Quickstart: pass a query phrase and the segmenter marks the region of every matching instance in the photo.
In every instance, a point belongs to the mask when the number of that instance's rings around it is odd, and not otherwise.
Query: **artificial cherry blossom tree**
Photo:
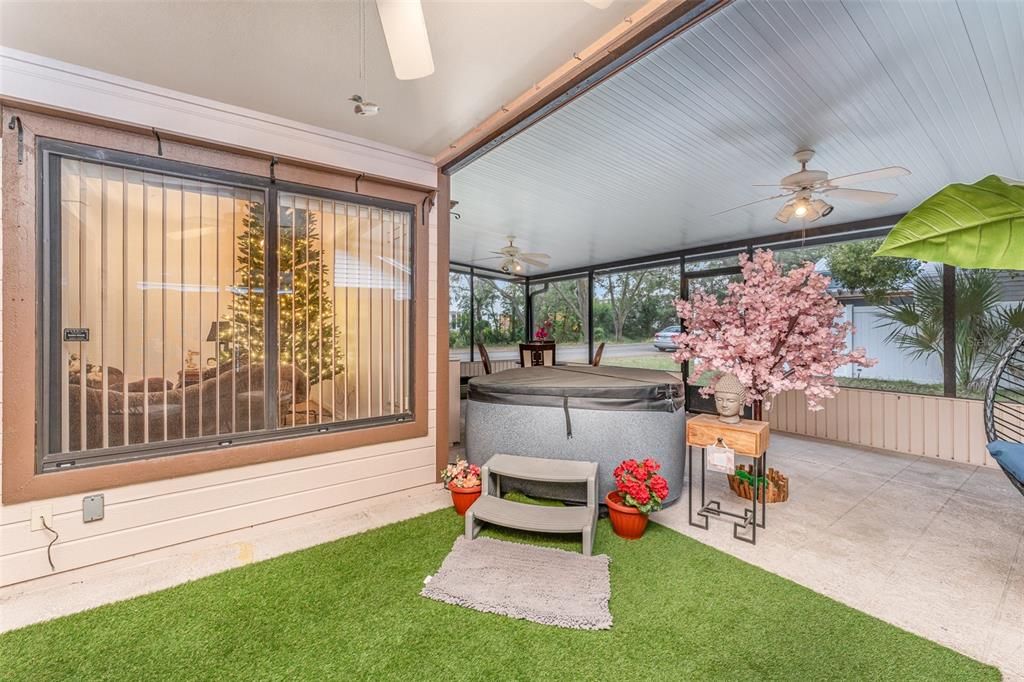
[[[878,361],[866,357],[863,349],[847,350],[846,341],[853,325],[841,321],[843,308],[827,291],[829,278],[814,271],[814,264],[809,262],[784,273],[770,250],[758,250],[751,260],[746,253],[738,256],[744,281],[730,284],[721,302],[712,294],[695,293],[690,300],[677,300],[676,305],[684,332],[675,338],[678,349],[673,357],[681,363],[695,358],[701,362],[688,379],[696,384],[707,371],[715,372],[714,380],[700,389],[703,395],[712,395],[719,376],[732,372],[747,389],[747,405],[762,400],[767,409],[775,395],[785,390],[804,390],[809,410],[822,410],[821,401],[832,397],[839,391],[833,371],[848,363],[870,368]]]

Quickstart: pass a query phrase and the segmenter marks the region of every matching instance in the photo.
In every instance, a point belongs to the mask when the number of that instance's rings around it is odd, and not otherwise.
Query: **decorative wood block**
[[[715,444],[720,437],[724,443],[738,454],[751,457],[760,457],[766,452],[769,442],[769,423],[764,421],[742,420],[736,424],[727,424],[718,420],[717,416],[702,414],[687,420],[686,429],[686,439],[688,445],[704,447]]]
[[[767,478],[768,487],[766,503],[787,502],[789,493],[787,477],[773,468],[769,468]],[[750,483],[734,475],[728,475],[729,485],[733,492],[739,497],[750,500],[753,495],[753,488]],[[753,466],[740,465],[737,469],[742,469],[753,477]]]

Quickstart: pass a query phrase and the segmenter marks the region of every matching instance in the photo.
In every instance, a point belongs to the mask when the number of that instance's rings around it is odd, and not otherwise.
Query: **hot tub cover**
[[[468,400],[502,404],[569,407],[575,409],[652,411],[674,412],[683,407],[683,385],[681,380],[665,371],[630,368],[575,366],[518,368],[470,379]]]

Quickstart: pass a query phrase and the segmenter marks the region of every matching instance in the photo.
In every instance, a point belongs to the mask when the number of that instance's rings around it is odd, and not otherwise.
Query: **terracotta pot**
[[[613,491],[608,493],[605,500],[614,532],[621,537],[628,539],[639,539],[643,534],[648,522],[648,515],[633,507],[624,504],[618,491]]]
[[[460,516],[464,516],[469,507],[480,497],[482,486],[478,485],[471,488],[467,488],[449,487],[455,509]]]

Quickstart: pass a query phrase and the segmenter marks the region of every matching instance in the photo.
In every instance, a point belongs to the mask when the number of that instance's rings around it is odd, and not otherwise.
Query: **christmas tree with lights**
[[[332,378],[343,371],[341,331],[335,323],[333,301],[330,295],[329,271],[323,259],[315,215],[306,210],[289,209],[282,211],[278,234],[278,340],[280,362],[297,366],[312,384]],[[250,203],[247,215],[242,220],[244,230],[237,238],[237,275],[226,324],[221,325],[222,360],[230,360],[233,355],[257,364],[263,362],[265,354],[266,277],[265,230],[263,205]]]

